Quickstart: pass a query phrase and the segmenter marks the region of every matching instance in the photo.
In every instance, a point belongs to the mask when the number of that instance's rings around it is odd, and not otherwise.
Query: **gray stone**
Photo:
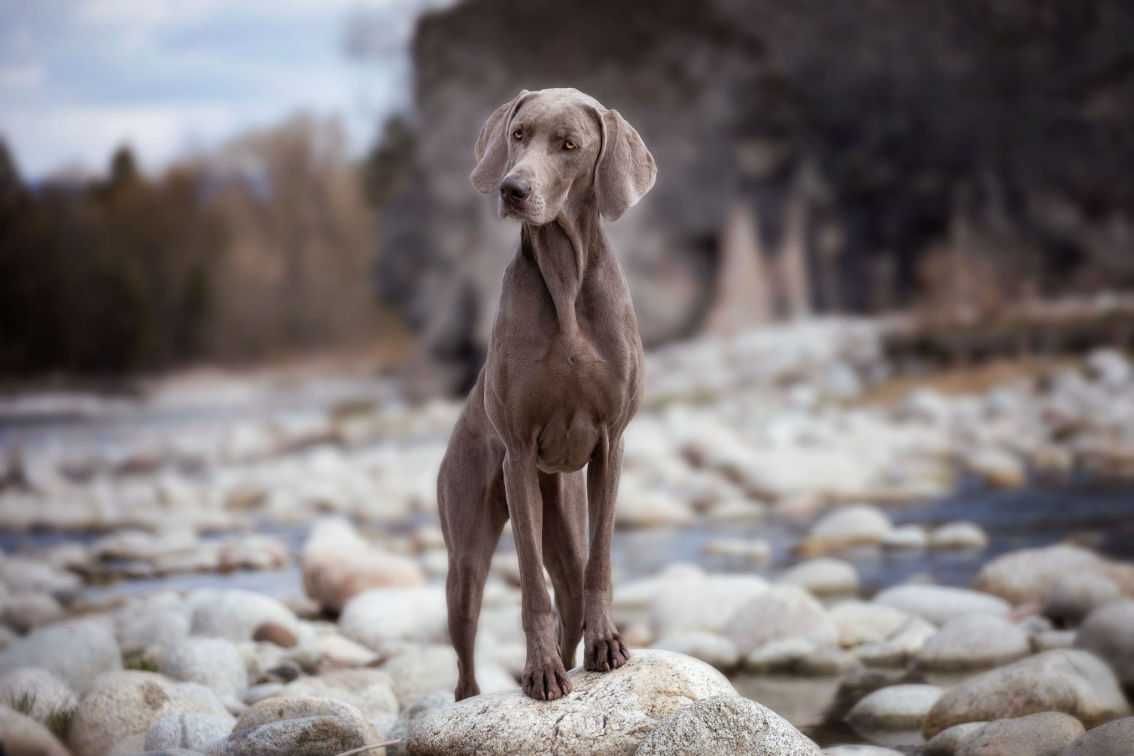
[[[58,600],[49,594],[19,592],[0,598],[0,621],[19,632],[23,633],[58,620],[63,616],[64,612]]]
[[[840,745],[827,748],[822,751],[823,756],[904,756],[901,752],[888,748],[870,745]]]
[[[94,619],[59,623],[41,628],[13,642],[0,653],[0,674],[21,667],[40,667],[53,673],[78,694],[84,693],[100,674],[122,668],[120,651],[108,621]]]
[[[175,680],[198,683],[211,689],[223,699],[239,696],[248,685],[247,674],[243,657],[235,645],[224,638],[200,638],[190,637],[168,647],[159,657],[159,671]]]
[[[378,669],[349,669],[326,672],[317,677],[303,677],[284,686],[277,694],[286,697],[306,697],[323,698],[341,701],[353,706],[369,719],[374,719],[381,714],[398,713],[399,705],[393,687],[393,681],[388,672]]]
[[[625,666],[605,674],[575,670],[570,673],[573,692],[553,702],[535,701],[518,691],[483,695],[422,712],[409,723],[408,751],[419,755],[460,753],[503,754],[552,752],[566,756],[578,754],[624,754],[633,752],[652,730],[689,702],[737,694],[724,675],[702,662],[670,652],[639,649]]]
[[[825,610],[811,595],[801,589],[788,586],[776,586],[752,599],[739,609],[725,628],[724,635],[734,642],[740,655],[747,656],[766,644],[788,639],[806,641],[817,647],[837,645],[839,632]]]
[[[929,535],[929,545],[931,549],[952,550],[979,550],[987,547],[989,539],[984,530],[974,523],[968,522],[953,522],[941,526],[931,531]]]
[[[419,646],[408,648],[385,664],[382,669],[390,675],[395,695],[402,708],[408,706],[422,696],[439,691],[451,692],[455,689],[457,681],[457,663],[456,654],[450,646]],[[501,667],[482,658],[477,663],[477,678],[482,693],[487,693],[511,690],[517,687],[515,680]]]
[[[969,737],[983,728],[986,722],[967,722],[947,728],[927,741],[925,751],[925,756],[956,756],[957,752]]]
[[[721,574],[703,575],[694,574],[687,577],[664,581],[658,586],[650,606],[650,623],[655,636],[659,637],[691,631],[704,631],[721,633],[733,617],[750,601],[768,591],[768,583],[758,576]]]
[[[739,662],[740,657],[735,645],[731,640],[713,633],[701,631],[687,631],[664,637],[654,643],[652,647],[687,655],[705,662],[719,669],[726,670],[735,667]]]
[[[1007,617],[1011,609],[1007,603],[998,597],[975,591],[957,588],[931,585],[900,585],[882,591],[874,598],[874,602],[913,614],[937,625],[943,625],[951,619],[968,614],[987,614]]]
[[[832,552],[856,546],[880,544],[890,533],[892,528],[890,521],[879,508],[871,506],[853,506],[836,510],[820,518],[811,529],[801,545],[802,552],[813,555]]]
[[[1084,732],[1084,727],[1076,718],[1060,712],[1048,711],[1022,717],[989,722],[965,737],[956,752],[956,756],[1059,756],[1065,748]]]
[[[220,590],[207,589],[197,591],[190,595],[187,602],[191,615],[191,634],[200,636],[224,638],[234,642],[250,640],[258,627],[267,622],[273,622],[287,628],[297,635],[301,634],[300,624],[293,612],[282,603],[268,596],[250,591],[230,589]]]
[[[1079,629],[1075,642],[1075,646],[1090,652],[1106,661],[1114,671],[1120,682],[1125,685],[1134,686],[1134,600],[1125,600],[1107,604],[1093,611]]]
[[[441,587],[431,587],[370,590],[356,596],[347,603],[339,619],[340,630],[347,637],[375,651],[386,651],[394,644],[407,642],[426,643],[447,641],[447,617],[444,593]]]
[[[228,738],[212,744],[208,750],[209,756],[268,756],[285,753],[294,756],[331,756],[381,742],[381,736],[356,708],[342,702],[311,698],[272,698],[256,704],[243,713]],[[385,751],[377,748],[367,752],[380,755]]]
[[[69,756],[68,751],[45,726],[31,718],[0,704],[0,752],[12,756]]]
[[[1089,727],[1128,713],[1129,707],[1113,673],[1102,661],[1087,652],[1075,650],[1045,652],[981,674],[965,680],[945,692],[927,716],[923,732],[928,738],[957,723],[1013,718],[1046,711],[1060,711],[1074,716]]]
[[[21,704],[30,705],[30,710],[23,710],[23,706],[19,706],[21,711],[41,723],[45,723],[53,716],[72,716],[78,705],[78,698],[68,686],[50,671],[40,668],[26,667],[12,670],[0,677],[0,704],[15,708]]]
[[[144,747],[147,751],[157,751],[175,749],[188,749],[196,751],[204,751],[213,743],[228,736],[235,724],[235,718],[228,714],[212,714],[177,712],[172,712],[162,716],[151,725],[145,736]]]
[[[779,715],[752,701],[735,695],[706,698],[682,707],[652,730],[639,745],[635,752],[636,756],[699,756],[703,754],[761,754],[765,756],[818,756],[819,748]]]
[[[782,573],[778,579],[781,584],[792,585],[803,588],[814,595],[822,597],[855,594],[859,591],[860,582],[857,570],[851,563],[831,558],[816,558],[800,563]]]
[[[974,582],[976,589],[1000,596],[1015,604],[1042,602],[1055,583],[1067,575],[1108,575],[1109,570],[1106,561],[1094,553],[1076,546],[1062,544],[1048,547],[1020,550],[998,557],[982,567]]]
[[[69,743],[76,756],[101,756],[123,740],[138,736],[143,738],[154,722],[169,712],[193,712],[223,716],[228,712],[212,692],[201,686],[189,683],[176,684],[159,674],[135,671],[118,671],[102,675],[82,698],[69,731]]]
[[[1125,717],[1096,727],[1077,739],[1060,756],[1129,756],[1134,750],[1134,717]]]
[[[1029,654],[1031,650],[1030,638],[1024,630],[1005,619],[991,615],[976,614],[961,616],[949,621],[932,637],[924,644],[917,657],[919,664],[926,669],[934,671],[963,671],[993,667],[1017,660]]]
[[[919,730],[928,712],[942,695],[942,689],[931,685],[906,684],[886,687],[871,693],[856,704],[847,715],[846,720],[858,732],[865,733],[901,730]]]
[[[1106,604],[1121,598],[1121,593],[1115,582],[1106,575],[1095,572],[1072,573],[1054,578],[1043,599],[1043,614],[1061,626],[1077,626],[1094,610]]]

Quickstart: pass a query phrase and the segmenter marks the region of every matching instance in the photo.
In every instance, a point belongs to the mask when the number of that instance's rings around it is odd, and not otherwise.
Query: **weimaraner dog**
[[[498,193],[500,215],[521,221],[520,245],[503,278],[502,294],[485,364],[452,433],[438,478],[438,502],[449,559],[447,582],[448,624],[459,665],[457,700],[479,694],[474,667],[474,643],[486,577],[503,526],[510,516],[519,561],[526,654],[521,687],[533,699],[554,700],[571,691],[566,671],[574,666],[579,637],[585,638],[585,668],[603,672],[622,666],[630,656],[610,618],[611,558],[615,500],[622,461],[622,433],[641,403],[643,350],[627,282],[600,226],[600,216],[614,221],[651,189],[656,177],[655,161],[635,129],[617,113],[573,88],[521,93],[492,112],[477,138],[471,182],[480,193]],[[555,610],[544,583],[544,566],[554,586]]]

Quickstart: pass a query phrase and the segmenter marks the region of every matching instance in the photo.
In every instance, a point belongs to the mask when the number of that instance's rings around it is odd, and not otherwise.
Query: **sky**
[[[447,4],[440,0],[0,0],[0,135],[7,143],[23,176],[36,180],[60,171],[102,172],[116,147],[130,143],[145,171],[158,172],[178,157],[213,147],[247,129],[272,125],[299,111],[342,117],[354,152],[359,155],[372,141],[386,115],[408,104],[408,45],[414,18],[422,8]],[[348,28],[364,29],[367,55],[363,60],[347,54]]]

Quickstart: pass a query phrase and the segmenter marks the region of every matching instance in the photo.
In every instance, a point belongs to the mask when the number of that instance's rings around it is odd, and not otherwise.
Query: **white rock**
[[[1083,650],[1045,652],[969,678],[946,691],[927,715],[922,733],[928,738],[951,726],[967,722],[1007,719],[1045,711],[1060,711],[1075,717],[1089,727],[1129,713],[1129,707],[1114,675],[1104,662]]]
[[[239,697],[248,685],[245,664],[240,652],[232,642],[222,638],[188,638],[164,649],[159,658],[159,671],[175,680],[198,683],[213,690],[224,700]]]
[[[857,569],[851,563],[831,558],[818,558],[805,561],[787,570],[778,577],[781,584],[798,586],[819,597],[853,594],[858,592],[860,583]]]
[[[720,635],[703,631],[688,631],[664,637],[654,643],[653,648],[671,651],[693,657],[709,664],[718,669],[727,670],[736,666],[739,661],[739,653],[732,641]]]
[[[388,662],[381,669],[390,675],[396,698],[402,707],[410,706],[425,695],[439,692],[451,694],[457,684],[457,667],[456,654],[450,646],[433,645],[408,647]],[[483,658],[478,658],[476,666],[477,681],[483,694],[516,689],[517,685],[513,677],[500,667]]]
[[[186,602],[191,614],[191,634],[200,636],[224,638],[234,642],[250,640],[258,627],[270,621],[289,629],[298,636],[302,634],[302,628],[294,613],[281,602],[268,596],[250,591],[231,589],[217,590],[205,589],[192,592]]]
[[[443,588],[438,587],[382,589],[368,591],[355,597],[346,605],[339,619],[340,630],[347,637],[373,650],[381,652],[400,642],[447,642],[447,612]]]
[[[306,594],[326,609],[339,611],[354,597],[370,589],[419,587],[425,583],[423,571],[413,560],[383,550],[366,542],[348,521],[338,518],[321,520],[314,527],[303,549],[302,564],[304,586]]]
[[[929,538],[929,547],[935,549],[948,550],[952,549],[961,550],[982,550],[987,548],[989,539],[984,530],[974,523],[961,521],[945,524],[931,531]]]
[[[904,611],[880,604],[858,601],[844,601],[829,609],[829,617],[838,630],[839,642],[843,647],[852,647],[867,643],[877,643],[893,637],[896,632],[911,619],[911,615]]]
[[[228,714],[210,714],[195,712],[170,712],[157,719],[150,727],[145,736],[144,747],[147,751],[168,751],[174,749],[184,749],[194,751],[203,751],[213,743],[228,736],[234,727],[235,718]]]
[[[711,555],[734,558],[756,565],[766,565],[772,560],[772,546],[765,540],[761,539],[725,538],[717,538],[705,543],[704,552]]]
[[[902,585],[884,590],[873,599],[875,603],[894,608],[919,616],[937,625],[942,625],[953,618],[967,614],[987,614],[1004,617],[1010,613],[1011,607],[1000,598],[980,592],[957,588],[929,585]]]
[[[122,668],[120,651],[108,621],[99,618],[58,623],[39,629],[28,635],[13,642],[0,653],[0,674],[22,667],[40,667],[53,673],[79,694],[84,693],[100,674]]]
[[[138,736],[143,737],[156,720],[169,712],[194,712],[222,716],[226,714],[225,708],[211,691],[193,683],[176,684],[157,674],[133,671],[118,671],[102,675],[82,698],[68,734],[69,743],[76,756],[100,756],[125,739]]]
[[[836,645],[838,638],[838,630],[821,605],[804,590],[788,586],[776,586],[750,600],[735,614],[725,629],[724,635],[735,643],[740,654],[747,656],[765,644],[786,639],[795,639],[809,641],[817,647]]]
[[[982,478],[990,485],[1005,488],[1015,488],[1023,486],[1027,481],[1027,471],[1021,459],[1008,451],[992,447],[967,451],[962,460],[970,472]]]
[[[723,695],[699,700],[680,708],[669,718],[651,730],[635,751],[635,756],[668,756],[672,754],[760,754],[764,756],[818,756],[819,748],[783,718],[756,702],[734,695]]]
[[[922,647],[918,655],[918,663],[927,670],[956,672],[993,667],[1012,662],[1029,654],[1031,646],[1028,634],[1018,626],[1001,617],[983,614],[962,615],[949,621]]]
[[[366,717],[372,720],[383,714],[397,714],[399,706],[393,687],[393,680],[384,669],[356,669],[326,672],[317,677],[303,677],[284,686],[278,695],[288,698],[307,697],[342,701],[355,707]]]
[[[891,531],[891,523],[884,513],[876,507],[868,506],[853,506],[836,510],[824,516],[813,526],[801,545],[802,551],[807,554],[817,554],[836,551],[856,546],[880,544]]]
[[[31,718],[0,705],[0,748],[6,754],[17,756],[68,756],[68,752],[45,726]]]
[[[856,731],[866,734],[899,730],[920,730],[924,718],[942,694],[942,689],[931,685],[894,685],[877,690],[859,701],[849,712],[846,719]]]
[[[11,670],[0,677],[0,704],[15,709],[23,709],[22,704],[30,704],[30,709],[21,711],[44,725],[53,716],[70,717],[78,706],[78,699],[74,692],[61,680],[49,671],[36,667],[25,667]]]
[[[657,637],[688,631],[704,631],[720,633],[740,609],[752,599],[768,591],[768,583],[758,576],[723,574],[701,576],[665,580],[657,587],[650,609],[651,628]]]
[[[337,701],[309,698],[272,698],[257,703],[242,714],[229,737],[212,745],[207,752],[210,756],[273,756],[277,754],[325,754],[332,756],[382,742],[380,733],[353,706]],[[383,754],[383,749],[369,749],[367,754]]]
[[[574,692],[553,702],[534,701],[518,691],[473,697],[452,705],[428,709],[410,722],[408,751],[419,754],[477,753],[485,755],[511,753],[556,753],[562,756],[632,753],[653,729],[690,702],[720,696],[735,696],[735,691],[722,674],[702,662],[666,651],[640,650],[622,667],[606,674],[574,670],[570,675]]]
[[[893,529],[882,538],[882,544],[886,549],[905,550],[924,550],[928,545],[928,537],[924,529],[915,525],[905,525]]]
[[[1089,651],[1108,663],[1122,684],[1127,685],[1134,685],[1134,600],[1122,600],[1109,603],[1092,612],[1080,628],[1075,641],[1076,647]]]

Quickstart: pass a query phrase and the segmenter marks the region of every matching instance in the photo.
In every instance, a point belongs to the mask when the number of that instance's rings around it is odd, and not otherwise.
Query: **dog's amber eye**
[[[570,140],[566,140],[563,144],[563,149],[569,151],[577,149],[577,144]]]
[[[520,142],[523,138],[523,130],[518,128],[512,132],[512,138]]]

